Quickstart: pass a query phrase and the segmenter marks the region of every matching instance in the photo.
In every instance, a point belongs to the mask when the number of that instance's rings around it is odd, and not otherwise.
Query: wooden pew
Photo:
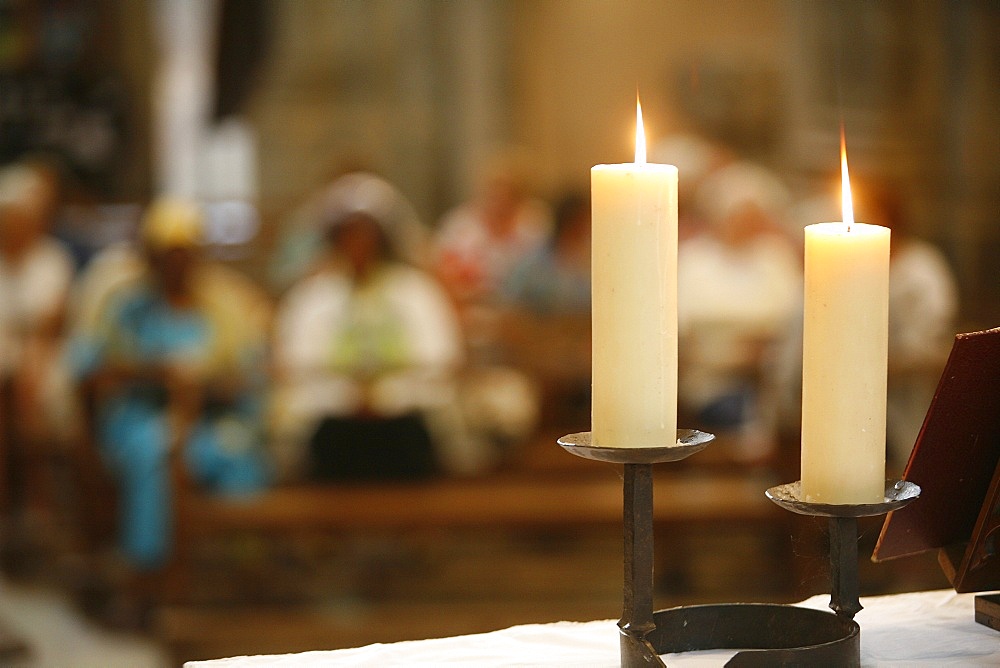
[[[468,479],[440,479],[418,482],[336,485],[301,485],[278,487],[248,498],[226,498],[186,488],[176,498],[177,522],[174,559],[165,581],[164,601],[183,604],[192,575],[192,550],[199,540],[235,531],[277,536],[325,532],[343,535],[377,532],[401,535],[414,532],[480,529],[504,531],[565,531],[605,526],[612,531],[620,531],[623,514],[621,468],[592,462],[593,471],[586,475],[532,474],[521,470]],[[655,470],[653,519],[658,531],[684,523],[708,523],[740,525],[753,522],[778,526],[787,516],[764,497],[764,490],[777,482],[765,471],[685,471],[677,473]]]
[[[340,531],[393,530],[462,527],[552,527],[578,525],[621,524],[623,507],[621,482],[613,476],[545,480],[529,477],[500,476],[475,479],[445,479],[419,483],[279,487],[249,498],[226,498],[192,491],[179,499],[181,523],[189,537],[226,528],[252,528],[264,531],[283,531],[299,528]],[[760,520],[774,517],[773,505],[764,498],[765,482],[761,477],[736,474],[691,475],[656,476],[654,483],[654,518],[658,521],[679,521]]]

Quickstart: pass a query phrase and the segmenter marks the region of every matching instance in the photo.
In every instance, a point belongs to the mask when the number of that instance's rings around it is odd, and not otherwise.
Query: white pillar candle
[[[805,227],[804,308],[802,399],[801,492],[806,501],[833,504],[857,504],[881,502],[884,496],[888,319],[888,292],[890,229],[880,226],[854,223],[850,207],[845,155],[842,159],[845,195],[845,222],[813,224]]]
[[[594,166],[591,171],[592,205],[592,385],[592,444],[603,447],[652,447],[676,444],[677,364],[677,170],[675,166],[646,163],[641,111],[637,104],[636,162],[632,163]]]

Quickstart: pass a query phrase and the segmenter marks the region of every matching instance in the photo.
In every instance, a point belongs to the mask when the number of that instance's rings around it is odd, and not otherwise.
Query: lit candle
[[[890,230],[880,226],[854,223],[844,138],[841,132],[841,149],[844,222],[812,224],[805,228],[804,307],[802,399],[801,491],[806,501],[834,504],[864,504],[884,500],[889,262]]]
[[[673,165],[647,164],[641,108],[637,102],[635,163],[593,166],[591,173],[592,203],[592,384],[592,443],[604,447],[649,447],[673,445],[676,440],[677,375],[677,169]]]

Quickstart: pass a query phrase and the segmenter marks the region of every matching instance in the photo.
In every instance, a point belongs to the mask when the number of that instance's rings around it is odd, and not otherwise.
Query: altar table
[[[282,655],[241,657],[187,663],[185,668],[306,668],[334,666],[370,667],[401,666],[468,666],[487,667],[533,666],[615,667],[619,665],[619,635],[615,620],[579,623],[567,622],[523,625],[488,633],[445,638],[372,645],[356,648]],[[1000,665],[1000,632],[974,622],[974,595],[941,590],[862,598],[863,609],[855,618],[861,628],[861,657],[863,666],[933,666],[952,665],[973,666]],[[721,666],[736,652],[715,650],[663,656],[668,666]],[[797,604],[804,607],[827,609],[830,595],[818,595]]]

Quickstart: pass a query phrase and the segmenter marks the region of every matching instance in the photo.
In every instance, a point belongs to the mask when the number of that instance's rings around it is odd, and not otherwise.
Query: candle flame
[[[644,127],[643,123],[641,106],[637,93],[637,122],[636,131],[635,164],[646,164],[646,143]]]
[[[841,165],[842,187],[842,204],[843,220],[847,225],[849,230],[854,221],[854,217],[851,190],[848,169],[845,134],[842,124],[840,129],[841,149]]]

